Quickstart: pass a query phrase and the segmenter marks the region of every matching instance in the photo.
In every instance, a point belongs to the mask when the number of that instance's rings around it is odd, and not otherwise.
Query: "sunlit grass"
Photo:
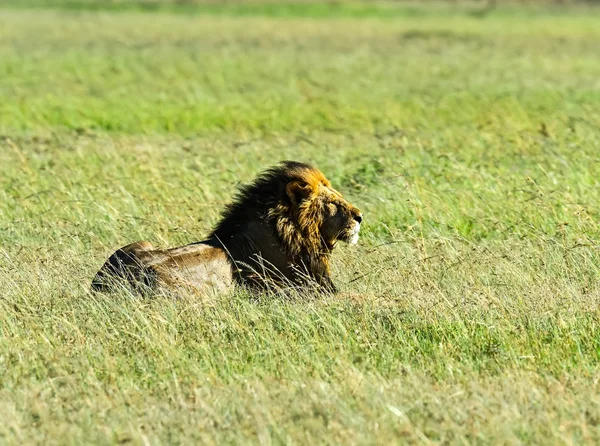
[[[596,443],[600,438],[599,358],[600,194],[600,97],[597,16],[545,14],[527,18],[499,14],[480,19],[471,15],[376,18],[210,17],[129,12],[119,13],[0,11],[0,439],[10,443],[359,443],[438,442],[465,443]],[[87,292],[91,277],[114,248],[142,238],[165,247],[199,240],[210,230],[237,183],[249,181],[262,169],[283,158],[314,162],[366,217],[358,247],[341,246],[333,255],[333,275],[342,292],[337,297],[251,296],[242,291],[218,300],[92,296]]]

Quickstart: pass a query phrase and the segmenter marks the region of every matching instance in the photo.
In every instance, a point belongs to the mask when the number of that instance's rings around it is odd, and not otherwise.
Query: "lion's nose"
[[[355,216],[354,214],[354,219],[360,224],[362,221],[362,214],[356,214]]]

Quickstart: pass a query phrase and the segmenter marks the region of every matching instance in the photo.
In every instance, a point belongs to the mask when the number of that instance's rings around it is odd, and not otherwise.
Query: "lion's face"
[[[297,206],[298,214],[298,220],[302,226],[312,231],[317,230],[322,241],[332,250],[338,240],[353,244],[357,244],[362,218],[362,214],[360,210],[349,203],[339,192],[332,188],[328,181],[324,180],[313,184],[302,181],[295,181],[289,184],[287,188],[288,195],[292,198],[293,205]]]
[[[325,194],[321,199],[321,204],[323,216],[320,232],[323,239],[330,248],[334,246],[335,242],[339,240],[353,244],[357,243],[359,236],[360,227],[362,220],[362,214],[359,209],[353,206],[334,190],[333,193]]]

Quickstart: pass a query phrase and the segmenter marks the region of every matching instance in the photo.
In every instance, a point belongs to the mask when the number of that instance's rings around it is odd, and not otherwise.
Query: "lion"
[[[211,292],[222,293],[238,284],[254,289],[284,288],[288,287],[301,288],[316,284],[318,288],[334,294],[337,290],[330,275],[330,256],[338,240],[356,245],[363,216],[361,211],[345,200],[320,171],[311,165],[292,161],[284,161],[263,172],[250,184],[240,188],[232,203],[226,206],[217,225],[206,240],[171,249],[155,249],[147,240],[130,244],[114,252],[97,273],[91,285],[92,291],[109,291],[118,283],[127,283],[137,290],[176,289],[185,288],[202,294]]]

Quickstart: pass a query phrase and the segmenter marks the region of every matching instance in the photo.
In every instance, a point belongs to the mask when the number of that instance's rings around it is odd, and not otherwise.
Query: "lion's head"
[[[294,162],[286,162],[274,169],[283,169],[287,176],[286,180],[285,195],[278,206],[270,210],[270,218],[275,220],[279,235],[287,242],[288,246],[298,252],[304,248],[313,252],[330,252],[339,240],[351,243],[357,243],[362,216],[360,211],[343,198],[341,194],[332,187],[330,183],[320,171],[308,165]]]
[[[295,281],[293,270],[299,270],[333,289],[329,273],[329,256],[338,240],[356,244],[362,220],[362,213],[341,196],[319,170],[310,165],[297,162],[285,161],[265,171],[251,184],[241,188],[231,205],[227,207],[213,234],[231,252],[234,260],[247,263],[251,254],[258,255],[285,276]]]

